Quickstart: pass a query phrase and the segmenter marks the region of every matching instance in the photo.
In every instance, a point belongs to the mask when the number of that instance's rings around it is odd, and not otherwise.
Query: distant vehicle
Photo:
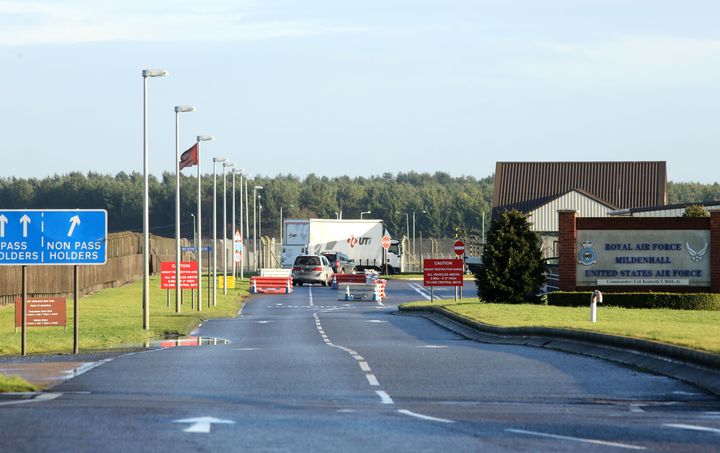
[[[353,260],[345,254],[341,252],[327,251],[320,254],[325,256],[330,263],[331,267],[335,273],[341,273],[348,274],[355,273],[355,264]]]
[[[321,255],[298,255],[295,259],[292,269],[292,279],[293,285],[301,286],[305,283],[311,284],[318,283],[324,286],[329,286],[332,280],[334,273],[327,258]]]
[[[384,235],[390,236],[384,225],[382,220],[374,219],[285,219],[284,224],[284,238],[282,256],[282,267],[290,267],[298,254],[319,254],[323,251],[331,251],[340,252],[348,256],[354,262],[357,273],[366,269],[372,269],[382,272],[401,273],[400,267],[402,250],[399,241],[391,239],[389,248],[386,253],[382,245],[382,239]]]

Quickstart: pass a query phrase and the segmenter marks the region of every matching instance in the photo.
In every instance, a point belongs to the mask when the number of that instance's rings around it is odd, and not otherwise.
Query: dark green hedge
[[[720,294],[708,293],[660,293],[649,292],[645,293],[603,293],[603,306],[611,306],[627,308],[659,308],[685,310],[709,310],[720,311]],[[569,307],[590,306],[592,292],[552,292],[547,294],[547,304],[553,306],[565,306]]]

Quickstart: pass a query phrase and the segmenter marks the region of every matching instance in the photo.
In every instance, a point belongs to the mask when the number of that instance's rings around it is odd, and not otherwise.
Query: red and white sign
[[[461,259],[424,259],[424,286],[441,286],[445,287],[452,286],[463,286],[464,261]]]
[[[465,244],[463,241],[457,240],[454,244],[454,251],[456,255],[463,255],[465,252]]]
[[[181,269],[180,278],[180,289],[198,289],[198,270],[197,261],[180,262]],[[161,289],[175,289],[176,280],[175,262],[161,262]]]
[[[66,326],[66,298],[27,298],[26,303],[26,326],[30,327],[51,326]],[[18,297],[15,301],[15,327],[22,327],[22,299]]]
[[[382,245],[385,250],[388,250],[391,244],[391,239],[388,235],[384,235],[381,242]]]
[[[235,251],[234,254],[234,262],[236,263],[240,263],[242,260],[242,252],[238,251]]]

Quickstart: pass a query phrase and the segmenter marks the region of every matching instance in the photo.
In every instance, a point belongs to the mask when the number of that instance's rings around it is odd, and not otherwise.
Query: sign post
[[[74,265],[73,273],[74,297],[74,353],[78,353],[78,290],[79,282],[77,265],[104,265],[107,259],[107,211],[103,210],[0,210],[0,265],[22,265],[22,327],[21,354],[26,355],[27,266],[42,265]]]
[[[383,262],[385,270],[385,276],[387,277],[388,273],[387,266],[387,252],[391,244],[391,239],[388,235],[384,235],[381,242],[383,249]]]
[[[464,261],[459,259],[424,259],[423,265],[424,271],[423,275],[424,279],[424,286],[431,286],[431,303],[434,298],[434,294],[433,290],[435,286],[444,287],[462,287],[464,283],[463,279]]]

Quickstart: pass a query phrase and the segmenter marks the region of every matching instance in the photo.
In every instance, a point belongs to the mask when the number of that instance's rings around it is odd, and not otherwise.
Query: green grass
[[[584,330],[657,341],[711,352],[720,353],[720,311],[701,311],[658,309],[630,309],[598,306],[597,323],[589,322],[590,306],[577,308],[536,305],[521,305],[478,303],[478,299],[465,299],[461,302],[436,301],[433,305],[444,307],[458,314],[486,324],[504,327],[533,326]],[[402,306],[422,307],[432,305],[428,302],[413,302]]]
[[[187,335],[192,329],[205,320],[212,318],[234,317],[248,292],[248,281],[237,279],[238,289],[228,289],[228,296],[223,296],[221,288],[217,292],[217,306],[207,308],[207,286],[204,280],[203,303],[202,313],[190,308],[190,290],[185,291],[181,313],[176,315],[174,292],[170,292],[170,307],[166,307],[167,291],[159,288],[159,277],[150,277],[150,331],[143,330],[142,291],[142,280],[119,288],[106,289],[80,299],[79,304],[79,352],[118,347],[135,347],[152,340],[174,335]],[[60,327],[28,327],[27,332],[27,354],[73,353],[73,300],[67,299],[67,329]],[[0,307],[0,355],[19,355],[21,351],[21,330],[14,327],[14,305]]]
[[[0,392],[33,392],[38,390],[37,387],[29,383],[22,378],[17,376],[12,376],[4,375],[0,374]]]

